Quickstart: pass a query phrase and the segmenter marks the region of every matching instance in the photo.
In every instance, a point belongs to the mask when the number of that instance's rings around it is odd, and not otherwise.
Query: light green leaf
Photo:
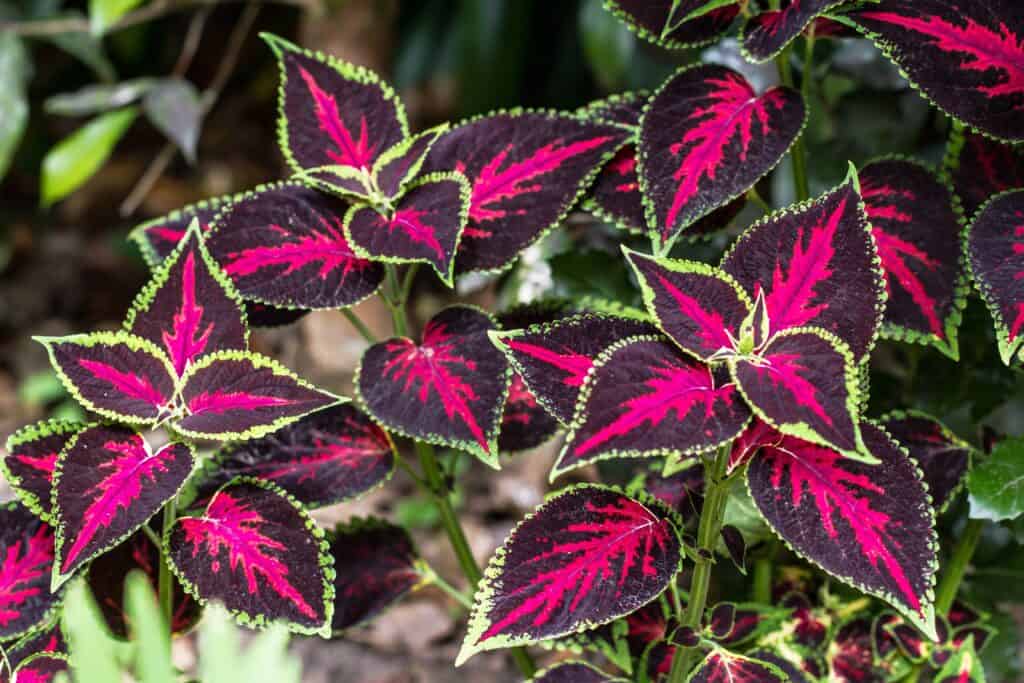
[[[101,35],[124,15],[141,4],[143,0],[90,0],[89,9],[91,33],[97,36]]]
[[[116,80],[116,71],[106,55],[101,40],[88,32],[81,31],[53,35],[46,38],[61,49],[74,57],[90,68],[101,81],[110,82]],[[76,10],[69,10],[53,16],[52,19],[83,19],[84,15]]]
[[[132,638],[136,642],[135,661],[135,672],[138,683],[175,683],[176,679],[171,661],[170,632],[164,621],[157,598],[146,575],[138,571],[131,571],[125,582],[125,601]]]
[[[30,66],[27,53],[21,40],[11,32],[0,32],[0,113],[0,179],[5,175],[26,127],[28,119],[28,104],[26,96],[26,84],[30,71]]]
[[[56,94],[48,98],[44,103],[44,108],[47,113],[68,116],[80,116],[94,114],[126,106],[135,102],[147,92],[157,81],[151,78],[139,78],[112,84],[92,84],[73,92]]]
[[[84,580],[76,580],[68,591],[63,612],[63,621],[62,628],[68,640],[70,652],[70,663],[76,683],[88,683],[100,681],[121,681],[121,667],[119,663],[119,649],[129,647],[125,644],[119,644],[110,636],[99,610]]]
[[[301,663],[289,654],[287,648],[289,637],[287,631],[279,626],[272,626],[250,642],[244,653],[240,652],[238,631],[228,613],[216,604],[207,609],[200,629],[199,642],[199,679],[205,683],[301,683]]]
[[[1012,438],[1001,442],[994,448],[990,456],[975,466],[968,477],[968,485],[971,518],[997,521],[1014,519],[1024,512],[1024,439]]]
[[[194,163],[203,114],[199,93],[191,83],[179,78],[169,78],[157,82],[146,94],[143,103],[143,109],[148,119],[170,140],[178,147],[189,162]]]
[[[114,147],[137,117],[137,110],[132,106],[99,116],[60,142],[49,151],[43,161],[41,194],[43,206],[48,206],[68,195],[89,179],[109,157]]]

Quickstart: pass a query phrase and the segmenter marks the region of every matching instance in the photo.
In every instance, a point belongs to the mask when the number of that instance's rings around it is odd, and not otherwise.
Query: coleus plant
[[[1024,138],[1024,11],[1009,0],[853,1],[607,0],[606,6],[638,35],[668,49],[705,45],[735,32],[749,62],[777,61],[782,84],[760,88],[739,67],[687,63],[651,92],[621,93],[568,112],[510,109],[414,133],[396,91],[370,70],[265,35],[280,65],[278,133],[291,177],[187,207],[143,224],[132,234],[154,272],[118,330],[40,339],[68,390],[97,420],[39,422],[11,435],[1,468],[20,500],[0,509],[0,635],[10,667],[46,678],[67,665],[58,611],[67,580],[87,580],[114,635],[128,632],[121,588],[129,571],[141,571],[157,589],[172,633],[186,632],[214,600],[253,628],[278,620],[299,633],[342,636],[423,585],[434,584],[471,610],[456,666],[483,651],[511,648],[521,672],[536,681],[982,681],[980,654],[995,632],[986,615],[956,598],[982,522],[972,519],[941,574],[937,517],[956,509],[966,484],[973,509],[994,509],[974,464],[1006,466],[913,405],[881,414],[870,396],[874,364],[892,362],[893,341],[960,359],[960,328],[972,280],[995,321],[995,345],[1005,364],[1019,363],[1024,336],[1024,156],[1010,144]],[[859,162],[838,185],[810,197],[802,135],[813,110],[814,40],[865,34],[949,120],[949,144],[942,170],[897,155]],[[427,312],[418,330],[408,316],[422,264],[447,288],[460,276],[514,272],[521,253],[581,211],[621,229],[622,259],[636,286],[619,300],[582,299],[489,311],[457,301]],[[604,480],[560,488],[515,527],[483,571],[476,563],[452,500],[460,451],[497,470],[503,457],[533,449],[562,432],[550,480],[584,469]],[[249,347],[249,325],[288,324],[308,311],[342,309],[366,339],[351,402],[311,385]],[[357,519],[321,530],[309,511],[355,498],[387,482],[398,465],[433,501],[473,596],[462,593],[421,558],[408,531],[384,519]],[[392,312],[393,335],[378,340],[351,308],[377,294]],[[781,161],[789,155],[797,202],[774,208],[761,197]],[[576,657],[537,671],[527,646],[570,650]]]

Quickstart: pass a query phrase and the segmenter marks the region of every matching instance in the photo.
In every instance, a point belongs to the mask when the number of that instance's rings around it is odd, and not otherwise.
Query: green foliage
[[[48,206],[58,201],[85,183],[108,159],[114,147],[134,121],[138,112],[134,107],[126,107],[97,117],[62,141],[49,151],[44,160],[41,191],[43,205]]]
[[[195,87],[186,80],[177,78],[159,80],[146,94],[143,100],[143,110],[150,121],[157,128],[180,149],[185,158],[191,163],[195,162],[197,144],[203,116],[200,96]]]
[[[101,35],[127,13],[142,4],[143,0],[90,0],[89,10],[91,30],[94,35]]]
[[[1016,519],[1024,510],[1024,439],[1014,438],[1000,442],[987,459],[974,467],[968,479],[968,485],[970,505],[970,517],[977,519],[986,519],[995,521]]]
[[[4,112],[0,118],[0,179],[5,175],[26,127],[28,119],[28,103],[26,97],[27,82],[31,71],[27,53],[21,40],[12,33],[0,32],[0,112]]]
[[[579,14],[579,25],[583,51],[595,78],[606,91],[613,92],[623,89],[626,75],[636,46],[634,37],[623,24],[603,8],[601,0],[585,0],[581,6]]]

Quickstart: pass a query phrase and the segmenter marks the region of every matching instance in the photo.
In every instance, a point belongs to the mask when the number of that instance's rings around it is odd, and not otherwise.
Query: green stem
[[[794,184],[797,201],[804,201],[810,197],[807,174],[806,155],[803,138],[803,133],[791,146],[790,153]],[[782,84],[792,89],[794,82],[790,58],[792,46],[785,49],[776,59],[776,64]],[[812,64],[805,62],[804,67],[804,87],[809,88],[810,75],[809,70]],[[813,46],[811,39],[807,41]]]
[[[164,621],[168,628],[172,628],[173,608],[173,580],[168,559],[165,556],[160,564],[158,579],[158,594]],[[163,516],[162,538],[167,538],[176,518],[176,501],[173,499],[165,505]]]
[[[408,323],[404,303],[401,299],[401,290],[398,279],[396,266],[392,264],[387,264],[386,268],[387,278],[387,286],[389,293],[389,297],[384,298],[391,311],[395,335],[402,337],[408,336]]]
[[[769,604],[771,601],[771,587],[773,568],[774,563],[771,557],[766,556],[757,559],[754,564],[753,585],[753,593],[752,597],[754,602],[762,604]]]
[[[373,344],[377,343],[377,338],[356,314],[349,308],[345,308],[340,310],[346,318],[368,343]]]
[[[687,607],[680,619],[681,624],[695,629],[699,628],[706,605],[713,565],[713,554],[721,528],[730,487],[724,478],[729,456],[729,444],[720,448],[713,463],[706,467],[705,498],[698,531],[698,547],[707,556],[696,561],[690,586]],[[682,683],[699,654],[699,649],[678,647],[675,652],[668,683]]]
[[[433,568],[429,568],[429,578],[430,582],[458,602],[468,610],[472,608],[472,600],[464,593],[453,586],[444,579],[433,569]]]

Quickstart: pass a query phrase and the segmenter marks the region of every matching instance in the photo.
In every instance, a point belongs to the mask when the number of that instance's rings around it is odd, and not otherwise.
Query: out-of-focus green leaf
[[[301,663],[287,653],[288,638],[287,632],[281,627],[273,626],[252,640],[244,652],[240,652],[238,631],[227,612],[215,604],[206,610],[199,637],[199,679],[205,683],[301,683]]]
[[[203,114],[199,94],[194,86],[188,81],[177,78],[161,79],[149,89],[143,100],[143,110],[150,121],[169,139],[179,148],[190,163],[194,163]]]
[[[117,79],[115,69],[107,57],[101,40],[88,32],[74,32],[55,35],[48,38],[54,44],[90,68],[102,82],[112,82]],[[54,16],[53,19],[83,19],[84,15],[80,11],[70,10]]]
[[[38,407],[46,405],[67,395],[66,389],[54,372],[46,370],[29,375],[21,382],[18,388],[18,397],[20,402]]]
[[[997,610],[992,614],[988,623],[995,628],[997,632],[989,641],[981,654],[981,658],[986,674],[986,678],[994,683],[1014,681],[1020,681],[1020,636],[1016,620],[1012,616]]]
[[[603,8],[601,0],[584,0],[580,8],[579,17],[579,28],[582,40],[583,51],[594,76],[603,89],[610,92],[621,90],[629,66],[635,49],[635,39],[623,23],[612,14]]]
[[[995,446],[989,457],[974,467],[968,478],[970,517],[977,519],[986,519],[995,521],[1015,519],[1024,511],[1024,439],[1006,439]]]
[[[30,73],[30,67],[27,53],[21,40],[12,33],[0,32],[0,113],[0,171],[1,179],[9,167],[26,127],[28,119],[28,104],[26,96],[26,86]]]
[[[122,668],[118,662],[130,652],[130,645],[116,642],[109,633],[97,606],[84,581],[79,580],[74,582],[68,592],[63,611],[62,629],[68,641],[70,650],[70,662],[76,683],[94,683],[100,681],[120,681]]]
[[[144,0],[90,0],[89,11],[91,32],[97,36],[102,35],[112,25],[127,13],[141,4]]]
[[[628,305],[635,302],[637,291],[630,282],[630,275],[626,269],[623,260],[616,255],[604,251],[582,249],[559,254],[550,260],[554,296],[568,298],[595,297],[615,300]]]
[[[134,658],[134,669],[138,683],[176,683],[176,678],[171,661],[170,632],[164,621],[158,601],[147,576],[141,572],[133,571],[128,576],[124,584],[126,609],[131,630],[131,636],[136,646]]]
[[[43,161],[42,183],[41,192],[43,205],[48,206],[66,196],[87,181],[103,164],[109,157],[114,147],[137,117],[137,110],[132,106],[99,116],[60,142],[49,151]]]
[[[44,103],[46,113],[70,116],[88,115],[123,107],[136,101],[157,83],[156,79],[148,78],[140,78],[113,84],[99,84],[89,85],[73,92],[56,94],[48,98]]]

